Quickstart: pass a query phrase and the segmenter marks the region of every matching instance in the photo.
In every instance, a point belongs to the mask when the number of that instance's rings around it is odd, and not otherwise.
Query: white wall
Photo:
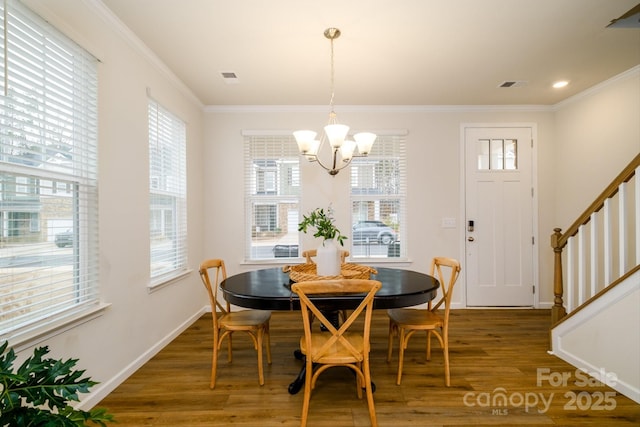
[[[640,151],[640,65],[557,106],[556,121],[556,145],[553,168],[556,170],[555,197],[556,202],[555,219],[556,226],[566,230],[589,205]]]
[[[112,304],[104,315],[38,344],[50,346],[52,356],[79,358],[78,366],[87,370],[87,374],[103,384],[94,388],[95,393],[125,372],[128,367],[155,350],[155,346],[182,326],[187,326],[208,302],[196,270],[202,257],[203,237],[201,232],[203,223],[202,136],[203,126],[202,107],[170,77],[131,47],[96,10],[77,0],[29,1],[41,15],[99,58],[99,191],[100,285],[103,301]],[[149,275],[149,244],[147,87],[155,99],[187,123],[189,260],[194,272],[184,279],[151,293],[147,290]],[[21,351],[21,356],[31,351]]]

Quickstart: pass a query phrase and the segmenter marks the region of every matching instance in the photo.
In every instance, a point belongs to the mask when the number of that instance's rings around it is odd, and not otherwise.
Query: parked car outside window
[[[373,220],[368,220],[366,221],[360,221],[353,225],[352,239],[354,243],[377,243],[385,245],[388,245],[397,240],[397,235],[393,229],[381,221]]]
[[[55,234],[55,243],[57,247],[61,248],[69,246],[73,246],[73,233],[71,230],[67,230],[67,231]]]

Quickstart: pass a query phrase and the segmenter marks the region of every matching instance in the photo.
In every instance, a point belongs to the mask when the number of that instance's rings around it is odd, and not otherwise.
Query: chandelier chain
[[[330,40],[330,68],[331,72],[330,77],[331,92],[330,103],[330,112],[333,117],[335,117],[334,106],[335,85],[334,74],[334,40],[333,36]]]

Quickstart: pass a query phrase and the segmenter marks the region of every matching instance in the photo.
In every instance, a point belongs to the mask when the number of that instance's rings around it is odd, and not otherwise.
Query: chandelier
[[[331,90],[329,119],[320,139],[316,139],[317,132],[309,130],[300,130],[293,133],[299,148],[300,154],[305,156],[311,162],[316,162],[331,175],[335,176],[342,169],[349,165],[353,157],[366,157],[370,152],[376,137],[375,133],[363,132],[353,135],[353,140],[347,139],[349,126],[338,123],[336,114],[334,110],[334,50],[333,46],[334,40],[340,36],[341,32],[336,28],[329,28],[324,31],[324,36],[330,40],[331,50]],[[328,143],[331,151],[330,165],[324,164],[319,155],[320,150]],[[357,155],[355,152],[357,146]]]

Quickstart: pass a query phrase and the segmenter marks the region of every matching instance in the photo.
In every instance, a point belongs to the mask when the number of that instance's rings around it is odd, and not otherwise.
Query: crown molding
[[[548,112],[553,110],[553,106],[539,105],[344,105],[333,108],[337,113],[343,112],[362,113],[457,113],[480,112]],[[324,105],[209,105],[204,107],[205,113],[317,113],[328,112],[328,106]]]
[[[86,4],[131,47],[138,52],[172,84],[184,95],[202,109],[204,105],[201,101],[148,46],[141,41],[101,0],[81,0]]]
[[[636,78],[636,79],[640,78],[640,65],[636,65],[630,69],[619,74],[577,94],[558,103],[553,106],[553,111],[558,111],[574,103],[582,100],[604,90],[615,83],[629,79]]]

